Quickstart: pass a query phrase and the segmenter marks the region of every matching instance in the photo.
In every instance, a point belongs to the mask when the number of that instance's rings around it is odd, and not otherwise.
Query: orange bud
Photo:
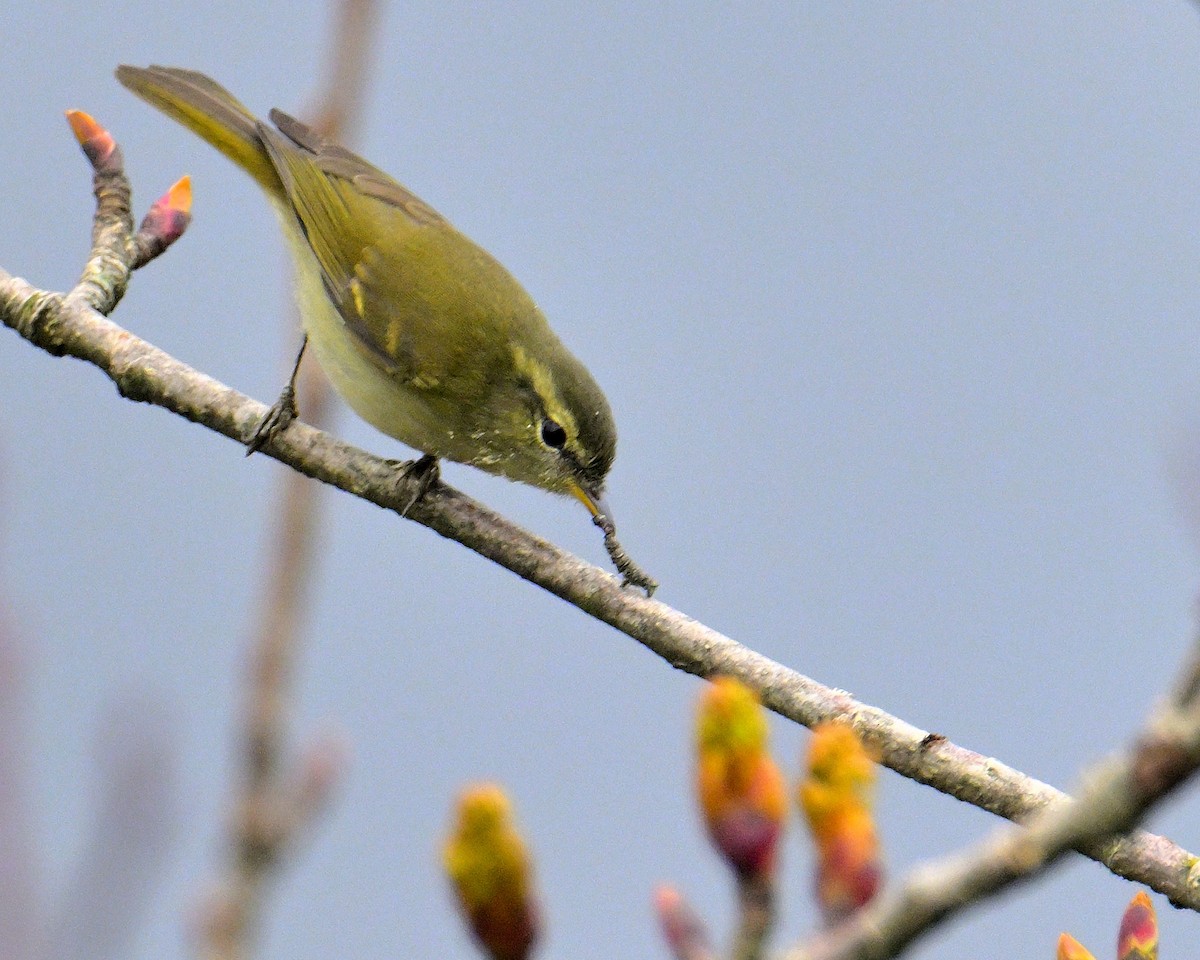
[[[164,202],[171,209],[186,214],[190,213],[192,201],[192,191],[190,177],[185,175],[173,184],[159,202]]]
[[[1092,954],[1088,951],[1074,938],[1066,933],[1062,933],[1058,942],[1056,960],[1095,960]]]
[[[89,141],[94,140],[106,134],[105,130],[87,113],[79,110],[66,110],[66,116],[76,138],[81,146]]]
[[[108,162],[116,150],[116,145],[112,136],[87,113],[77,110],[67,110],[66,115],[74,135],[93,167],[98,170]]]
[[[837,921],[865,905],[875,896],[882,879],[880,851],[871,806],[876,769],[873,761],[852,729],[842,724],[826,723],[814,729],[807,762],[807,774],[798,787],[799,804],[805,813],[818,853],[816,885],[818,899],[829,923]]]
[[[1158,932],[1156,915],[1152,904],[1146,893],[1139,891],[1132,899],[1124,913],[1120,927],[1117,945],[1117,960],[1156,960],[1158,952]]]
[[[700,700],[696,724],[697,767],[696,774],[697,794],[710,838],[738,874],[743,877],[768,875],[774,870],[776,850],[788,809],[783,777],[768,751],[769,730],[764,712],[755,693],[734,678],[718,677],[706,688]]]
[[[526,960],[537,937],[539,920],[532,894],[532,867],[524,842],[513,825],[511,805],[501,787],[491,784],[481,784],[467,788],[459,799],[454,827],[443,849],[444,866],[456,892],[460,907],[476,939],[493,960]]]

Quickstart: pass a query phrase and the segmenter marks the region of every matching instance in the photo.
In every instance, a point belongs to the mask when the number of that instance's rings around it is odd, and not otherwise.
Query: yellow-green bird
[[[247,172],[266,193],[280,219],[297,268],[299,300],[305,333],[334,388],[365,421],[424,454],[427,464],[440,457],[580,499],[611,535],[611,515],[602,495],[616,450],[616,432],[609,404],[588,370],[563,346],[530,296],[502,265],[389,175],[279,110],[270,111],[273,127],[259,120],[221,86],[201,73],[176,68],[119,66],[115,75],[133,92],[213,145]]]

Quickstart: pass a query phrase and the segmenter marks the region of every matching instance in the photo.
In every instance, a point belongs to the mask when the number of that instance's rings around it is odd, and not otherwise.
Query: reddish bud
[[[140,225],[137,238],[140,247],[138,265],[144,264],[162,253],[183,234],[191,220],[190,213],[192,198],[190,177],[184,176],[153,204]]]
[[[678,891],[669,886],[664,885],[657,888],[654,895],[654,905],[664,937],[673,955],[678,958],[705,958],[713,956],[708,933],[703,923],[686,902]]]
[[[1117,946],[1117,960],[1156,960],[1158,952],[1158,932],[1156,915],[1152,904],[1146,893],[1139,891],[1133,898],[1124,912],[1119,932]]]

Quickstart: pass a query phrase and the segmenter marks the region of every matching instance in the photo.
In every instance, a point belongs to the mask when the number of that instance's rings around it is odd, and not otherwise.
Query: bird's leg
[[[397,487],[399,492],[411,492],[407,501],[399,513],[401,517],[406,516],[409,511],[440,479],[440,470],[437,457],[431,454],[425,454],[413,461],[391,461],[399,470]]]
[[[305,333],[288,382],[281,394],[256,427],[254,432],[246,443],[246,457],[262,448],[274,435],[286,428],[297,415],[295,390],[297,378],[308,340]]]

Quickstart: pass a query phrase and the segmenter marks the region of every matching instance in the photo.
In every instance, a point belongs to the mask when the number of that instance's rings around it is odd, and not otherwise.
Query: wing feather
[[[450,360],[443,337],[421,335],[420,325],[444,323],[436,304],[421,296],[422,280],[437,264],[423,263],[422,276],[406,276],[406,259],[418,250],[426,259],[439,256],[441,235],[454,230],[443,218],[391,177],[347,149],[323,137],[299,121],[275,109],[270,115],[278,130],[260,122],[257,129],[283,185],[286,198],[322,272],[324,288],[356,341],[385,371],[415,386],[430,389],[440,383]]]

